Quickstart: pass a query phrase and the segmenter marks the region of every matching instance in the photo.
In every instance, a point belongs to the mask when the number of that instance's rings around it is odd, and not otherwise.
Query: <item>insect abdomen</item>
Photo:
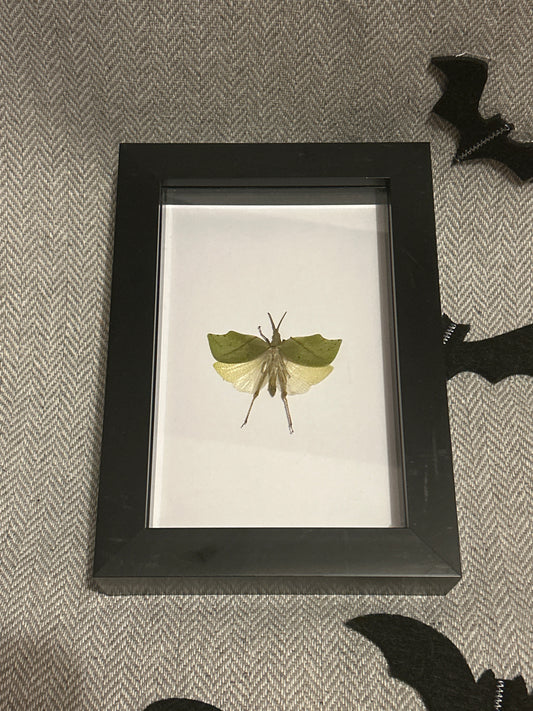
[[[279,381],[281,388],[286,379],[285,364],[282,356],[277,348],[271,348],[269,353],[268,366],[267,364],[268,372],[268,392],[273,398],[277,389],[277,385]]]
[[[269,375],[268,390],[269,393],[273,398],[276,392],[277,380],[277,370],[273,369],[272,370]]]

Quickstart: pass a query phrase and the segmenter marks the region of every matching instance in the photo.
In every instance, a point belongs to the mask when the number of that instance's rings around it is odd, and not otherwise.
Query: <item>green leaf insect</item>
[[[324,338],[319,334],[282,340],[279,331],[286,312],[276,326],[270,313],[268,313],[272,330],[272,338],[268,339],[258,326],[260,337],[230,331],[225,334],[207,334],[211,352],[216,361],[213,365],[218,374],[238,390],[252,394],[252,400],[242,426],[246,425],[253,405],[263,387],[267,386],[269,394],[273,397],[279,387],[287,419],[290,434],[294,431],[288,404],[287,396],[305,393],[313,386],[325,379],[334,370],[330,363],[335,359],[341,344],[341,339],[331,340]]]

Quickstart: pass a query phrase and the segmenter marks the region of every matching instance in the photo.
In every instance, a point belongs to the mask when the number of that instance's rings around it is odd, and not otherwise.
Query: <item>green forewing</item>
[[[315,334],[307,337],[293,337],[282,341],[280,348],[283,355],[289,360],[295,363],[305,366],[318,367],[327,365],[331,363],[337,355],[342,341],[339,339],[332,340],[323,338],[320,334]]]
[[[260,338],[252,335],[242,334],[234,331],[230,331],[225,334],[208,334],[208,340],[213,357],[218,361],[224,363],[242,363],[250,361],[254,359],[266,351],[269,347],[268,343]]]

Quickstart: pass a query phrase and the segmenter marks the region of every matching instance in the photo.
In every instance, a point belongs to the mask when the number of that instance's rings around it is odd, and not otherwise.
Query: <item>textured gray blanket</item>
[[[1,0],[0,9],[0,705],[2,709],[137,711],[162,696],[190,696],[232,711],[286,711],[423,709],[413,690],[388,678],[384,659],[375,647],[342,625],[346,619],[369,612],[400,612],[436,626],[460,646],[476,675],[489,666],[502,678],[521,672],[533,687],[533,496],[533,378],[513,377],[493,387],[474,374],[459,374],[449,384],[449,398],[464,579],[447,597],[102,597],[89,588],[98,479],[113,238],[114,198],[119,143],[157,141],[431,141],[443,308],[454,320],[472,323],[471,339],[486,337],[533,322],[533,185],[522,185],[505,170],[480,163],[451,167],[454,134],[428,112],[441,94],[436,76],[428,67],[431,55],[465,52],[490,59],[490,76],[481,106],[486,115],[499,111],[516,125],[518,138],[533,138],[533,15],[530,1],[484,2],[472,0],[409,2],[402,0]]]

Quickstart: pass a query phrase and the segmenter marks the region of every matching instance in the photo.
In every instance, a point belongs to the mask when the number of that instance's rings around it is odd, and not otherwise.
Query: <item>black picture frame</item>
[[[461,572],[443,351],[429,144],[421,143],[363,143],[359,144],[122,144],[120,148],[106,388],[93,575],[95,589],[108,594],[361,593],[392,594],[444,594],[460,580]],[[391,275],[397,396],[406,525],[401,528],[151,528],[147,525],[156,363],[158,279],[162,189],[183,186],[215,188],[247,187],[358,186],[386,187],[388,193],[391,242]]]

